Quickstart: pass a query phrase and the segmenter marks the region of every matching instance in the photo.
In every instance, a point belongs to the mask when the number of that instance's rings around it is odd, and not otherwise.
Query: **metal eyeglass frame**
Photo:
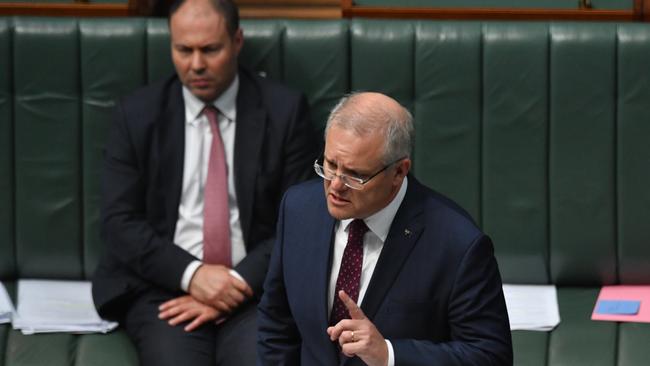
[[[357,190],[362,190],[366,183],[368,183],[370,180],[383,172],[391,166],[407,157],[402,157],[386,165],[381,169],[369,177],[365,179],[360,178],[351,176],[344,174],[337,174],[327,168],[328,172],[332,176],[326,176],[326,169],[323,164],[317,163],[323,158],[316,159],[314,163],[314,169],[317,174],[324,179],[329,181],[333,181],[337,177],[342,180],[342,181],[346,187]]]

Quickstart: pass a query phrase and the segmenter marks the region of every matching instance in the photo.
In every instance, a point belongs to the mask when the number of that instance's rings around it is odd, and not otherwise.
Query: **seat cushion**
[[[617,352],[617,331],[618,327],[617,322],[592,321],[590,317],[600,289],[596,287],[575,288],[561,287],[558,290],[558,298],[561,321],[558,327],[550,334],[548,350],[548,364],[556,366],[582,366],[615,365]]]
[[[134,347],[124,332],[120,330],[107,334],[96,334],[78,335],[62,333],[48,334],[24,335],[18,331],[2,329],[0,333],[0,341],[6,337],[6,347],[4,358],[6,366],[43,365],[69,365],[86,366],[119,365],[123,366],[138,365],[137,354]]]

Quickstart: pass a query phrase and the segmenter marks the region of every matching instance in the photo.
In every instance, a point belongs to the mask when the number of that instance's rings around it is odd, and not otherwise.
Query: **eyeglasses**
[[[319,158],[314,163],[314,169],[317,174],[324,179],[329,181],[333,181],[337,177],[343,182],[345,186],[355,190],[359,190],[363,189],[365,184],[369,182],[370,180],[386,170],[387,169],[394,164],[406,158],[407,157],[402,157],[386,165],[380,170],[373,174],[369,177],[364,179],[357,177],[350,176],[345,174],[336,174],[336,171],[326,168],[325,168],[323,164],[319,164]]]

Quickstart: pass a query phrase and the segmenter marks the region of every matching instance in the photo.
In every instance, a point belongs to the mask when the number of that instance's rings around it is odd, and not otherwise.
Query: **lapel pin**
[[[405,229],[404,231],[404,235],[407,237],[410,237],[411,235],[411,231],[409,229]]]

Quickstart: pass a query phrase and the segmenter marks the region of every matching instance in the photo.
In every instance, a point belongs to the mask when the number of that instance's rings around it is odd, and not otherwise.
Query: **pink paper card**
[[[619,286],[603,286],[600,292],[591,317],[592,320],[629,322],[641,322],[650,323],[650,286],[621,285]],[[599,300],[613,300],[636,301],[640,301],[640,305],[638,313],[634,315],[608,314],[600,314],[596,312]]]

